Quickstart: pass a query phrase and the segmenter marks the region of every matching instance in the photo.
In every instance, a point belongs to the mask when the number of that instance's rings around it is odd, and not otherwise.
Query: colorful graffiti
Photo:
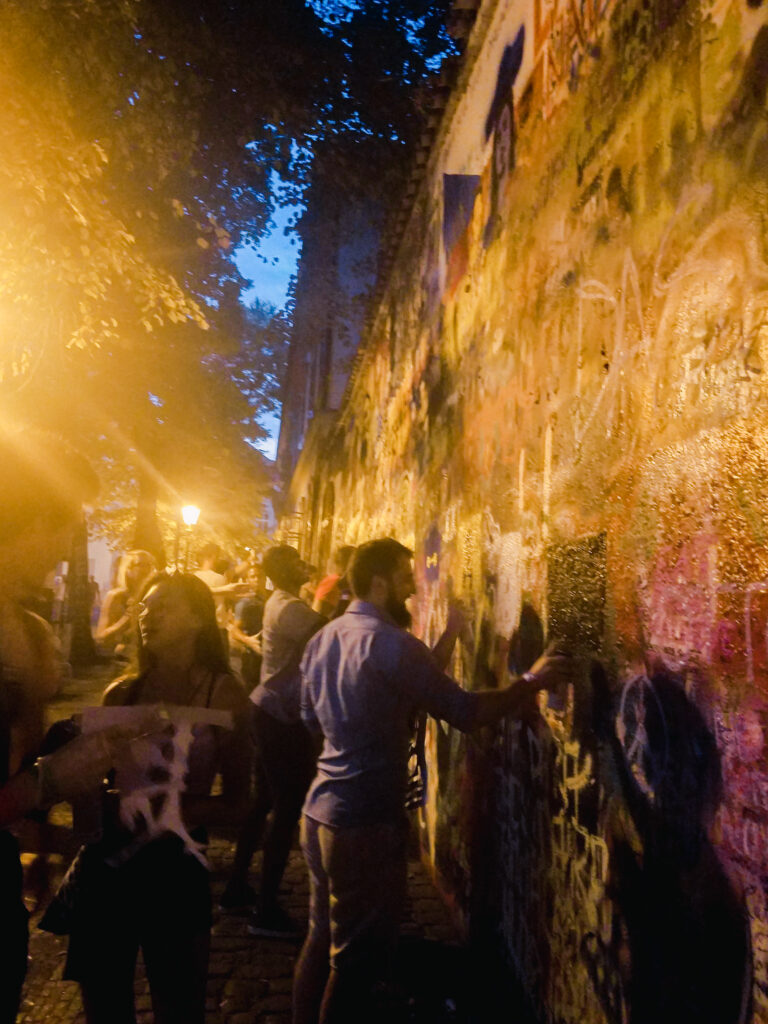
[[[427,735],[428,790],[421,823],[429,859],[470,934],[482,928],[499,942],[539,1019],[556,1024],[661,1024],[692,1020],[723,1024],[768,1022],[768,422],[768,194],[764,185],[768,161],[768,27],[761,7],[741,0],[612,0],[577,4],[538,0],[524,17],[511,0],[492,23],[498,62],[481,119],[489,134],[475,173],[454,175],[436,156],[350,389],[336,449],[325,453],[320,475],[334,482],[339,510],[334,540],[356,542],[378,534],[394,534],[417,550],[420,601],[415,620],[421,635],[434,640],[454,595],[471,608],[474,643],[456,654],[453,669],[465,686],[496,685],[529,666],[547,634],[565,638],[584,660],[577,685],[491,735],[464,738],[432,722]]]

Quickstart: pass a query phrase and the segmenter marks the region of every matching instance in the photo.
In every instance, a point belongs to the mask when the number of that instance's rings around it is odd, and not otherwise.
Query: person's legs
[[[265,835],[259,908],[262,915],[270,915],[277,909],[279,890],[305,797],[314,775],[315,763],[311,737],[302,725],[285,725],[273,719],[264,725],[260,734],[265,755],[264,766],[274,800],[272,815]]]
[[[156,873],[147,883],[139,937],[145,963],[156,1024],[204,1024],[206,988],[210,939],[210,893],[208,872],[193,855],[171,849],[161,855],[151,867]]]
[[[295,968],[293,986],[293,1024],[317,1024],[324,991],[329,971],[330,936],[328,880],[323,867],[318,838],[318,824],[305,816],[302,821],[301,832],[301,844],[309,873],[310,887],[309,929]]]
[[[321,827],[319,839],[323,868],[328,878],[331,940],[330,972],[324,994],[319,1018],[320,1024],[341,1024],[370,1016],[374,1009],[373,989],[379,982],[391,982],[394,956],[406,893],[407,865],[406,849],[407,823],[399,822],[351,828],[333,829]]]
[[[149,932],[143,937],[142,948],[151,995],[155,1024],[204,1024],[206,992],[210,943],[210,928],[205,928],[191,929],[160,929]]]
[[[83,882],[71,928],[63,978],[79,982],[87,1024],[135,1024],[134,980],[138,948],[138,936],[135,913],[136,901],[129,879],[124,872],[105,867],[100,861],[95,861]]]
[[[20,1005],[22,990],[27,968],[28,940],[28,915],[20,898],[18,903],[12,903],[4,912],[0,935],[3,947],[4,966],[0,983],[0,1024],[14,1024]]]
[[[134,993],[134,982],[138,945],[138,940],[131,926],[115,915],[114,926],[106,934],[103,930],[81,935],[74,931],[71,937],[65,978],[79,980],[86,1024],[136,1024]]]
[[[81,994],[86,1024],[136,1024],[133,989],[135,962],[129,974],[121,972],[119,978],[111,972],[107,976],[93,977],[80,983]]]
[[[242,906],[247,902],[251,903],[256,902],[256,894],[250,889],[248,878],[252,859],[263,840],[268,816],[275,800],[264,767],[264,758],[260,745],[256,722],[261,713],[257,708],[252,706],[252,732],[255,748],[253,765],[254,785],[252,805],[238,835],[232,869],[228,882],[221,899],[222,908]]]
[[[253,800],[250,809],[238,835],[232,869],[226,888],[222,897],[222,907],[243,905],[241,897],[244,893],[251,902],[255,902],[255,893],[251,895],[248,879],[252,860],[264,837],[267,820],[273,801],[273,796],[258,756],[255,765],[255,783]]]
[[[0,978],[0,1024],[13,1024],[18,1012],[27,966],[28,938],[28,914],[23,901],[23,880],[18,845],[14,837],[8,832],[0,831],[0,939],[2,943],[3,969]]]

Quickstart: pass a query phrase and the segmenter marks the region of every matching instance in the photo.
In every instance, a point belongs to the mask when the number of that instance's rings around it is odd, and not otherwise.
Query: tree
[[[368,0],[364,3],[291,0],[103,0],[6,0],[33,29],[28,58],[57,80],[87,137],[98,140],[107,159],[103,176],[111,205],[148,253],[152,253],[192,293],[210,300],[233,274],[226,259],[233,245],[259,237],[276,199],[298,198],[319,164],[340,189],[357,192],[371,187],[373,166],[377,189],[397,178],[421,129],[418,88],[451,46],[443,26],[449,0]]]
[[[8,5],[0,13],[5,38],[12,40],[0,76],[8,102],[0,112],[0,129],[5,145],[0,177],[0,299],[4,321],[3,404],[6,416],[54,429],[101,456],[107,469],[120,467],[104,497],[114,506],[133,487],[141,507],[151,512],[161,491],[167,496],[189,488],[191,468],[201,465],[201,449],[209,449],[202,463],[237,478],[241,528],[255,517],[268,482],[261,457],[246,443],[260,436],[253,409],[226,371],[226,359],[238,357],[244,344],[255,348],[255,340],[244,338],[245,321],[235,324],[214,306],[207,309],[181,288],[173,276],[146,257],[146,249],[114,213],[105,174],[108,159],[101,143],[77,135],[77,117],[55,77],[42,74],[40,60],[28,60],[36,40],[25,17]],[[226,332],[240,326],[242,333],[229,337]],[[236,518],[229,502],[229,525]]]
[[[310,175],[321,175],[341,189],[363,191],[372,181],[395,180],[420,123],[414,90],[448,46],[440,26],[447,0],[371,0],[365,4],[266,0],[6,0],[0,9],[5,54],[0,76],[8,101],[0,115],[5,160],[0,168],[0,309],[6,341],[0,364],[5,412],[56,428],[95,451],[106,471],[104,523],[113,522],[129,495],[144,511],[149,530],[157,500],[169,503],[197,489],[223,531],[235,532],[269,485],[263,461],[253,447],[262,432],[259,413],[275,403],[285,320],[266,327],[247,317],[239,302],[243,282],[231,261],[232,246],[259,237],[276,200],[299,197]]]

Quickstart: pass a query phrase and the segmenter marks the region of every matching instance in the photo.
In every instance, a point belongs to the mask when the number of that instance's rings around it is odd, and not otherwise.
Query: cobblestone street
[[[206,1024],[289,1024],[291,977],[299,943],[254,938],[247,933],[248,917],[214,910]],[[67,940],[36,929],[37,913],[32,920],[29,970],[19,1024],[72,1024],[83,1020],[78,985],[61,980]],[[425,945],[451,943],[455,937],[447,912],[421,864],[413,861],[409,873],[410,907],[403,931],[416,949],[422,939]],[[106,676],[102,670],[85,679],[73,680],[50,710],[50,721],[60,719],[97,700]],[[283,883],[283,904],[296,921],[307,922],[308,884],[301,853],[294,849]],[[232,839],[214,838],[208,851],[213,873],[214,907],[225,883],[234,848]],[[137,1020],[146,1024],[153,1020],[146,981],[140,967],[136,986]],[[453,1012],[450,997],[445,997],[442,1017],[422,1016],[414,1010],[413,1020],[460,1020]],[[260,853],[254,858],[253,875],[259,874]]]

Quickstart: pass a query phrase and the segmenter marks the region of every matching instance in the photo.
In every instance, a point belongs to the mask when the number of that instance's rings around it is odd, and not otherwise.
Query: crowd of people
[[[528,672],[498,688],[467,691],[445,672],[457,639],[469,642],[463,610],[452,607],[444,633],[432,651],[413,635],[407,601],[414,595],[413,552],[390,537],[338,549],[329,573],[307,590],[313,571],[292,545],[274,545],[258,563],[228,564],[214,545],[203,550],[196,573],[160,571],[147,551],[128,551],[101,608],[94,634],[103,656],[114,658],[120,677],[105,690],[103,705],[114,714],[95,730],[59,729],[55,743],[43,737],[44,704],[56,691],[61,666],[52,631],[25,601],[66,551],[72,532],[96,484],[84,461],[38,441],[26,450],[16,439],[0,462],[4,496],[0,509],[0,799],[0,925],[10,954],[0,987],[0,1024],[16,1018],[26,961],[27,926],[14,824],[65,799],[89,810],[83,844],[42,923],[69,935],[65,976],[79,981],[88,1024],[133,1024],[133,977],[139,948],[144,958],[157,1024],[203,1024],[212,898],[204,853],[208,830],[222,825],[240,828],[233,868],[221,901],[223,911],[248,909],[252,934],[300,940],[303,932],[279,904],[280,885],[298,823],[310,882],[310,919],[294,977],[294,1024],[327,1024],[366,1019],[391,972],[406,884],[408,756],[416,721],[427,713],[465,732],[523,711],[538,690],[563,684],[569,674],[568,658],[548,652]],[[188,738],[182,775],[174,769],[185,721],[196,722]],[[146,811],[126,816],[127,793],[147,794]],[[250,862],[259,847],[264,853],[258,891],[251,886]],[[177,824],[168,807],[177,800]]]

